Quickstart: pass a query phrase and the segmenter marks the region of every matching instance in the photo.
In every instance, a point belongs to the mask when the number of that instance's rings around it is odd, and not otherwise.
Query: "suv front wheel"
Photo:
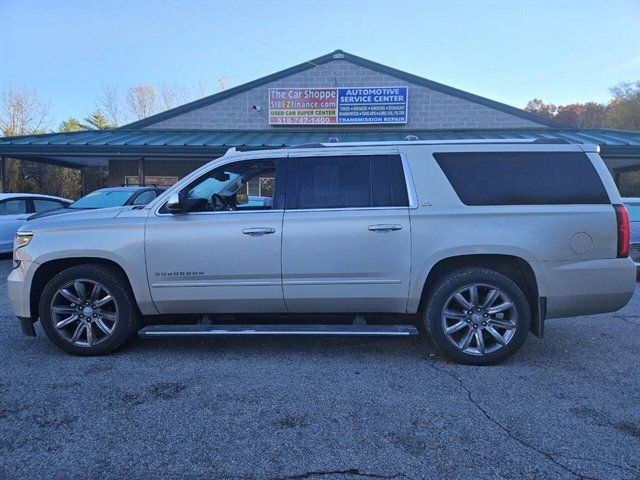
[[[424,312],[424,324],[436,346],[444,355],[457,362],[475,365],[486,365],[498,363],[512,356],[524,343],[530,327],[530,307],[523,291],[512,279],[496,271],[484,268],[469,268],[452,271],[440,278],[433,290]]]
[[[67,352],[77,355],[101,355],[109,353],[120,347],[135,333],[138,317],[135,301],[124,275],[116,269],[108,266],[89,264],[69,268],[53,277],[47,284],[40,299],[39,310],[43,330],[53,343]]]

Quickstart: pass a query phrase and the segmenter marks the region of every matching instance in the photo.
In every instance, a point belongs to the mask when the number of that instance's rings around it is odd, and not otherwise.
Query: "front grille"
[[[635,243],[630,245],[630,257],[632,258],[634,262],[639,263],[640,263],[640,243]]]

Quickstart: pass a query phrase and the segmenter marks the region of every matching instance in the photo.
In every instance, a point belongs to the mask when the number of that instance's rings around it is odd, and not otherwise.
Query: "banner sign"
[[[269,124],[274,125],[337,125],[388,124],[407,123],[408,87],[377,87],[351,88],[341,87],[339,88],[277,88],[269,89]]]

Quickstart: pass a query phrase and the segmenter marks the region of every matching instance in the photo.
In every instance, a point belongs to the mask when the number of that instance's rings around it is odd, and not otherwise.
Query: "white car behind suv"
[[[14,238],[17,230],[26,220],[31,214],[64,208],[72,203],[72,201],[64,198],[37,194],[6,193],[0,195],[0,253],[8,253],[12,252]]]

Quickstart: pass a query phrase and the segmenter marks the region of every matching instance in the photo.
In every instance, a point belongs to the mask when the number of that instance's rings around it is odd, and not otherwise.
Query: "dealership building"
[[[577,129],[498,102],[337,50],[331,53],[273,74],[143,119],[113,130],[76,132],[0,138],[0,168],[2,191],[6,191],[5,157],[22,159],[81,169],[107,165],[109,185],[134,184],[171,184],[202,164],[222,155],[231,147],[242,150],[279,148],[302,144],[325,142],[396,141],[407,139],[436,140],[478,139],[491,140],[539,139],[601,145],[601,154],[617,182],[627,172],[640,170],[640,132],[602,129]]]

